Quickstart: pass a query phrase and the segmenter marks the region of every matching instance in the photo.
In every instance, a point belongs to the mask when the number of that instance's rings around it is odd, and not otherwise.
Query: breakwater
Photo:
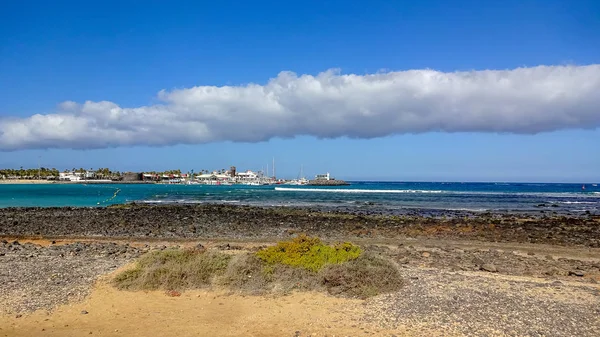
[[[333,179],[331,180],[310,180],[308,184],[310,186],[346,186],[351,184],[347,182],[342,180]]]

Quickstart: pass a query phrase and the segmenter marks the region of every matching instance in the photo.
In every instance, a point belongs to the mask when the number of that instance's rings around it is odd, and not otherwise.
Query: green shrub
[[[279,242],[277,245],[263,249],[257,252],[256,256],[265,262],[271,265],[280,264],[307,269],[314,272],[318,271],[328,264],[340,264],[358,258],[362,252],[359,247],[350,243],[341,243],[331,246],[323,244],[319,238],[312,238],[305,235],[301,235],[291,240]]]
[[[325,245],[317,238],[312,238],[302,235],[290,241],[280,242],[275,246],[261,250],[255,253],[241,253],[233,256],[219,252],[209,252],[194,250],[168,250],[152,252],[141,257],[133,268],[120,272],[113,280],[114,285],[120,289],[139,290],[179,290],[205,287],[214,284],[252,294],[264,294],[271,293],[284,294],[295,290],[326,291],[333,295],[339,296],[365,298],[384,293],[397,291],[403,284],[398,268],[391,261],[367,252],[363,253],[359,247],[349,243],[343,243],[332,246]]]

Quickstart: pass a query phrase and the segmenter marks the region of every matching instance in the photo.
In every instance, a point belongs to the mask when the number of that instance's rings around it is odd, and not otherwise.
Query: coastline
[[[52,184],[56,183],[56,181],[48,180],[35,180],[15,179],[0,179],[0,184]]]
[[[426,215],[400,216],[327,211],[317,209],[206,204],[196,205],[147,205],[125,204],[101,208],[72,207],[0,209],[0,261],[11,273],[0,273],[0,301],[7,304],[0,312],[1,331],[12,336],[36,335],[41,331],[50,336],[75,336],[82,332],[105,335],[143,335],[158,331],[186,336],[202,332],[206,334],[219,330],[220,336],[237,336],[241,330],[250,335],[273,336],[335,335],[414,336],[478,336],[485,333],[496,336],[531,335],[578,336],[598,336],[600,323],[597,319],[597,305],[600,301],[600,216],[574,217],[559,216],[542,218],[513,214],[473,214],[434,218]],[[359,245],[367,252],[390,259],[399,269],[405,284],[401,291],[377,296],[367,300],[347,299],[319,293],[296,292],[284,296],[239,294],[223,289],[186,290],[175,298],[160,291],[142,292],[118,291],[110,285],[111,277],[146,252],[195,247],[231,254],[248,253],[301,233],[316,236],[328,242],[350,241]],[[132,328],[131,319],[143,323],[144,328]],[[189,329],[192,320],[198,324],[197,329]],[[175,321],[176,328],[166,326]]]
[[[71,181],[67,181],[45,180],[36,180],[14,179],[3,179],[5,180],[0,180],[0,184],[8,184],[6,185],[15,184],[21,185],[34,184],[58,184],[56,185],[65,184],[118,184],[156,184],[156,182],[142,181],[101,181],[93,180]]]

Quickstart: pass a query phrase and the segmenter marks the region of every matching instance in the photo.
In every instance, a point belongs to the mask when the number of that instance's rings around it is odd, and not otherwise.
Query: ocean
[[[440,210],[486,212],[506,212],[592,214],[600,214],[600,187],[586,184],[584,191],[581,184],[534,183],[386,182],[352,182],[350,186],[334,187],[321,187],[282,185],[260,186],[225,186],[158,184],[154,185],[110,184],[101,185],[91,184],[0,184],[0,207],[57,207],[62,206],[85,207],[102,207],[114,204],[130,203],[173,204],[221,203],[263,206],[294,206],[323,207],[403,214],[415,210]]]

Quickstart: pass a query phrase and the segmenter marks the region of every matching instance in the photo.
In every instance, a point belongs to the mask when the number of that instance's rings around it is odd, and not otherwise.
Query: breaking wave
[[[444,191],[438,190],[386,190],[378,189],[380,190],[372,189],[341,189],[319,188],[295,188],[279,187],[275,187],[275,191],[287,191],[310,192],[319,192],[342,193],[444,193]]]

